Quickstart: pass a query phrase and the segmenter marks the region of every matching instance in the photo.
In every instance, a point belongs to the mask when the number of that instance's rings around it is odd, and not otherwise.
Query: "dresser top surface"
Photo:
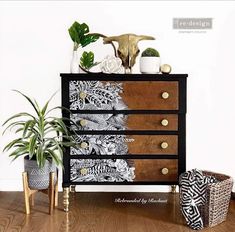
[[[59,75],[63,78],[65,78],[73,80],[88,80],[86,81],[93,80],[101,80],[106,81],[104,80],[115,81],[175,81],[187,78],[189,74],[108,74],[100,73],[78,74],[66,73],[62,73]]]

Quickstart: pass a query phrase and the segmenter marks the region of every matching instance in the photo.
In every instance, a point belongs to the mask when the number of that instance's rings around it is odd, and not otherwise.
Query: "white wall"
[[[178,2],[174,1],[158,2],[150,1],[122,2],[93,2],[89,1],[85,2],[19,2],[0,2],[0,123],[13,114],[23,110],[30,110],[26,102],[10,89],[18,89],[36,98],[42,105],[50,95],[60,88],[60,72],[69,72],[72,44],[67,31],[68,27],[76,20],[87,23],[93,32],[99,32],[109,35],[116,35],[129,32],[156,36],[156,41],[145,41],[140,43],[140,48],[144,49],[148,46],[155,46],[160,52],[163,63],[168,63],[172,65],[174,73],[188,73],[188,103],[187,126],[187,170],[196,167],[226,173],[235,177],[235,150],[234,146],[235,118],[235,93],[234,89],[235,83],[234,71],[235,53],[235,35],[234,31],[235,15],[235,2]],[[7,190],[22,190],[21,175],[23,168],[22,158],[12,163],[6,154],[0,154],[0,191]],[[172,17],[213,17],[213,29],[203,33],[180,33],[172,28]],[[96,190],[157,191],[160,187],[152,186],[126,186],[112,188],[104,186],[81,186],[79,190]],[[94,46],[98,59],[110,52],[109,48],[101,46]],[[0,141],[0,150],[14,135],[8,132]],[[53,105],[60,105],[60,92],[54,100]],[[134,72],[138,72],[138,61]],[[105,49],[102,53],[101,48]]]

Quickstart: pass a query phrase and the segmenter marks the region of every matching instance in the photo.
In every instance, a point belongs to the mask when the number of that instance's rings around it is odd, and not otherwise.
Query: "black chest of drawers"
[[[186,84],[187,74],[172,74],[166,75],[158,74],[154,75],[134,74],[61,74],[62,82],[62,106],[71,109],[71,115],[63,109],[63,116],[72,118],[77,125],[74,137],[78,144],[77,148],[68,148],[64,155],[64,163],[63,182],[65,211],[68,210],[69,187],[84,184],[100,184],[111,185],[116,184],[127,185],[148,184],[177,185],[179,174],[185,171],[186,155]]]

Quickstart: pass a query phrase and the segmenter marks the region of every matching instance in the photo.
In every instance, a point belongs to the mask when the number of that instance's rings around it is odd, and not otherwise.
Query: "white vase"
[[[140,72],[143,73],[153,74],[161,72],[160,71],[160,57],[141,57],[140,60]]]
[[[73,54],[70,65],[70,72],[73,73],[79,73],[79,62],[78,55],[77,51],[73,51]]]

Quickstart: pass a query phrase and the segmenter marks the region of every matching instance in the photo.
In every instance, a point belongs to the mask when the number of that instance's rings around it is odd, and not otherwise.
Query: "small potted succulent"
[[[73,139],[69,134],[69,130],[63,120],[67,120],[51,115],[52,111],[61,107],[56,107],[48,110],[48,105],[54,95],[50,98],[42,108],[39,107],[38,103],[19,91],[14,90],[23,96],[30,104],[34,108],[34,113],[23,112],[13,115],[2,125],[6,127],[3,133],[4,133],[8,130],[14,130],[15,134],[19,135],[17,138],[11,141],[5,146],[4,151],[10,151],[9,155],[14,160],[20,157],[24,157],[24,168],[28,175],[29,187],[32,189],[46,189],[49,185],[49,173],[56,171],[57,166],[62,166],[63,150],[66,146],[75,146],[75,143]],[[55,182],[56,180],[56,174],[55,176]]]
[[[148,73],[150,74],[159,73],[160,63],[160,55],[158,51],[156,49],[152,48],[146,48],[142,53],[140,59],[140,72],[143,73]]]

